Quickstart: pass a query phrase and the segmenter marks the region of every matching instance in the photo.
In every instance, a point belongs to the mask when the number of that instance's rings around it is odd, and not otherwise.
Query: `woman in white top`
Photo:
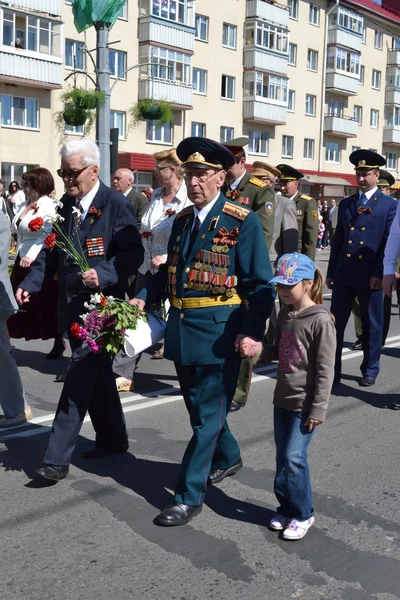
[[[177,214],[192,203],[188,197],[180,161],[174,148],[153,154],[155,155],[157,177],[160,187],[154,190],[149,207],[142,218],[141,225],[142,242],[145,250],[144,261],[138,271],[135,294],[137,294],[149,281],[167,259],[167,248],[174,220]],[[131,391],[133,386],[133,375],[135,368],[135,359],[129,359],[122,350],[114,359],[113,370],[118,376],[116,383],[119,391]],[[163,349],[153,354],[153,358],[163,358]]]
[[[8,189],[9,193],[7,200],[9,204],[12,214],[15,215],[25,206],[27,201],[26,197],[24,193],[21,189],[19,183],[16,181],[12,181],[10,184]],[[12,233],[11,242],[10,253],[15,255],[16,249],[16,235]]]
[[[55,215],[57,202],[49,196],[54,189],[54,181],[50,172],[44,168],[36,168],[23,174],[24,189],[27,199],[26,205],[21,208],[15,216],[11,225],[12,229],[17,235],[17,254],[11,277],[12,286],[15,292],[28,273],[31,265],[35,260],[42,248],[46,236],[52,229],[52,219]],[[46,357],[51,359],[60,357],[65,349],[63,339],[58,330],[57,312],[58,294],[58,282],[53,279],[44,285],[41,291],[33,296],[28,304],[24,305],[24,311],[13,314],[7,322],[10,338],[41,339],[45,340],[55,338],[53,349]],[[36,231],[31,231],[29,224],[38,217],[43,218],[44,226]]]

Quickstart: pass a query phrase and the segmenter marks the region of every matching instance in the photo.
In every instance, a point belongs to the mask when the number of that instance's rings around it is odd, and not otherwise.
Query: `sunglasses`
[[[60,178],[67,179],[75,179],[88,168],[89,168],[89,166],[85,166],[84,168],[77,170],[73,170],[59,169],[58,168],[57,173]]]

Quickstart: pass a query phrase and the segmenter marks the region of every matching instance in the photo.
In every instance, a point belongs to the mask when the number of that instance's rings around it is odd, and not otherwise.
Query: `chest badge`
[[[273,212],[273,206],[271,202],[266,202],[265,205],[265,212],[267,216],[272,216]]]
[[[104,242],[102,237],[97,237],[99,238],[95,238],[87,239],[86,242],[88,254],[89,257],[103,256],[105,255]]]

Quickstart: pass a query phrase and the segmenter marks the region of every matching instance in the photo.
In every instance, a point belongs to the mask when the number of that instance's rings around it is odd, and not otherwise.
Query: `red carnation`
[[[99,303],[101,307],[102,306],[106,306],[107,304],[107,300],[105,296],[102,296],[102,297]]]
[[[146,231],[141,233],[141,237],[144,239],[146,239],[152,236],[153,235],[151,231]]]
[[[28,228],[31,230],[29,231],[35,232],[39,230],[43,227],[44,223],[43,219],[40,217],[36,217],[36,218],[30,221],[28,225]]]
[[[50,250],[55,246],[56,242],[57,234],[53,233],[51,233],[47,235],[44,241],[44,243],[47,249]]]
[[[80,339],[80,334],[81,328],[76,322],[72,324],[70,328],[71,334],[74,337],[78,339]]]

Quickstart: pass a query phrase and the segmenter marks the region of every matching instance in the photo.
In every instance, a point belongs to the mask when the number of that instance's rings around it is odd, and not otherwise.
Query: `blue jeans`
[[[287,410],[279,407],[274,407],[274,435],[276,447],[276,475],[274,483],[274,491],[279,504],[277,511],[287,517],[294,518],[301,521],[306,520],[314,514],[310,476],[307,460],[308,447],[314,434],[315,428],[310,434],[305,426],[308,415],[304,413]]]

